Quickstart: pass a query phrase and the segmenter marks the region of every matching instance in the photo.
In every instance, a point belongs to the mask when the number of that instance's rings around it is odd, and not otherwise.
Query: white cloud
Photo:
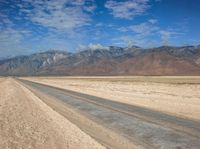
[[[118,37],[112,39],[114,45],[122,46],[127,47],[140,46],[138,47],[150,48],[154,47],[159,44],[159,41],[153,39],[145,38],[139,38],[138,36],[134,36],[127,35]]]
[[[92,24],[92,19],[91,17],[96,8],[95,1],[93,0],[34,0],[23,0],[21,1],[14,1],[11,3],[7,4],[7,2],[5,1],[0,2],[0,5],[5,5],[5,9],[1,9],[0,16],[1,19],[0,24],[0,30],[4,30],[4,33],[1,33],[1,47],[5,47],[11,49],[8,45],[16,41],[21,41],[25,35],[20,33],[19,28],[16,22],[20,21],[24,22],[22,26],[24,28],[29,28],[38,36],[32,35],[35,36],[28,39],[29,40],[46,40],[43,38],[40,37],[44,35],[46,39],[52,39],[52,35],[59,36],[63,36],[63,38],[58,37],[56,41],[60,40],[64,44],[56,44],[59,42],[52,42],[56,45],[65,45],[66,41],[70,41],[72,43],[70,39],[74,39],[74,38],[78,41],[83,38],[86,34],[86,32],[83,27]],[[10,34],[12,28],[12,32],[17,31],[13,35],[13,37],[8,39],[3,39],[3,36]],[[16,11],[16,14],[10,18],[10,13]],[[42,27],[43,31],[40,30],[40,27]],[[45,35],[44,30],[46,30]],[[16,48],[11,47],[14,49]],[[10,32],[5,32],[8,31]]]
[[[17,31],[13,29],[10,28],[5,30],[0,31],[0,41],[1,45],[3,43],[9,43],[7,44],[15,43],[19,43],[23,37],[23,34],[18,31]]]
[[[19,54],[20,53],[26,53],[26,51],[24,51],[24,47],[21,45],[23,44],[21,44],[25,37],[29,36],[30,35],[30,31],[26,30],[20,30],[9,28],[1,30],[0,31],[0,55],[7,56],[14,56]]]
[[[101,27],[105,25],[104,23],[100,22],[101,23],[97,23],[96,22],[95,27]]]
[[[153,20],[145,22],[135,25],[133,25],[125,27],[120,27],[118,30],[122,32],[132,32],[136,34],[138,35],[136,36],[143,38],[148,36],[152,34],[157,32],[159,29],[159,28],[156,24],[157,20]]]
[[[96,44],[90,43],[90,44],[86,46],[87,45],[79,45],[78,51],[79,49],[79,51],[88,50],[92,50],[103,49],[107,50],[110,48],[105,46],[104,46],[98,43]]]
[[[128,44],[127,40],[128,41],[133,41],[138,45],[143,45],[149,43],[155,43],[151,37],[160,37],[161,41],[163,45],[169,45],[171,37],[172,38],[176,38],[179,36],[184,34],[184,32],[180,33],[181,32],[177,29],[171,28],[166,29],[158,26],[158,21],[155,19],[151,19],[147,21],[136,25],[126,26],[128,27],[122,27],[118,28],[119,31],[131,34],[132,32],[132,36],[122,36],[116,40],[120,41],[124,41],[122,42]],[[158,42],[159,41],[155,42],[158,43]]]
[[[82,27],[86,25],[89,25],[92,20],[91,19],[90,13],[94,11],[96,7],[93,0],[73,0],[75,1],[67,0],[57,0],[59,1],[51,0],[46,1],[38,0],[30,0],[29,3],[33,8],[31,12],[29,7],[23,7],[20,9],[22,13],[26,14],[30,20],[34,23],[36,23],[45,27],[57,29],[57,30],[70,33],[74,32],[76,29]],[[26,3],[28,1],[24,0],[25,4]]]
[[[157,24],[158,21],[154,19],[151,19],[147,21],[139,24],[127,26],[126,27],[122,27],[118,28],[118,30],[125,33],[125,35],[119,36],[121,37],[115,38],[114,37],[113,42],[118,44],[130,47],[134,45],[139,46],[145,47],[149,45],[146,44],[152,43],[152,41],[151,37],[157,35],[160,30],[160,29]],[[126,34],[127,32],[129,35]]]
[[[118,31],[125,32],[131,31],[130,30],[130,28],[128,27],[122,27],[118,28]]]
[[[179,33],[177,33],[173,31],[163,30],[161,30],[159,31],[163,45],[168,45],[170,41],[170,37],[171,39],[173,35],[174,36],[178,34]]]
[[[120,37],[120,40],[123,42],[125,42],[123,43],[129,47],[135,46],[135,45],[139,44],[137,40],[136,42],[135,38],[134,40],[133,37],[127,36],[124,36]]]
[[[150,19],[147,21],[153,24],[155,24],[159,21],[158,20],[154,19]]]
[[[114,44],[120,46],[125,46],[129,47],[141,45],[145,42],[142,42],[145,40],[140,40],[135,37],[135,36],[126,35],[124,36],[117,37],[112,39],[113,43]]]
[[[138,16],[144,14],[150,6],[149,6],[148,2],[150,1],[148,0],[134,0],[118,1],[110,0],[106,2],[105,7],[110,10],[112,15],[117,18],[130,19],[130,20],[134,18],[136,16]]]
[[[82,26],[90,25],[92,22],[91,16],[96,7],[94,1],[94,0],[56,0],[22,0],[20,1],[13,1],[12,3],[6,4],[2,3],[5,1],[0,2],[0,5],[7,6],[1,10],[0,15],[1,20],[0,23],[0,50],[3,55],[10,54],[8,55],[19,54],[23,54],[29,52],[33,52],[36,50],[47,50],[50,48],[64,49],[68,48],[73,49],[76,47],[73,45],[77,45],[86,33]],[[17,23],[20,21],[25,23],[19,26]],[[10,17],[10,13],[16,12],[14,16]],[[28,32],[26,29],[32,30],[32,33]],[[76,40],[73,39],[76,38]]]
[[[112,39],[115,44],[126,46],[134,45],[138,45],[142,47],[155,47],[155,45],[160,45],[161,43],[164,45],[169,45],[172,38],[173,39],[177,38],[180,36],[185,34],[184,32],[180,32],[178,29],[170,28],[162,28],[157,25],[158,21],[156,20],[149,20],[146,22],[140,23],[140,24],[123,27],[118,28],[119,31],[124,32],[124,36],[123,34],[120,36]],[[160,41],[159,39],[160,36]]]
[[[100,44],[91,44],[91,42],[88,46],[91,50],[102,49],[108,49],[108,47],[106,47]]]
[[[158,30],[158,27],[155,25],[151,23],[147,22],[139,24],[138,25],[134,25],[129,27],[130,29],[131,30],[136,33],[139,34],[141,35],[139,36],[147,36],[154,32]]]

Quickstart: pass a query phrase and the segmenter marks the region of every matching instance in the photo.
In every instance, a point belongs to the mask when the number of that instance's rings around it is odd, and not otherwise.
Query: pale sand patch
[[[0,82],[4,80],[4,78],[2,77],[0,77]]]
[[[146,78],[137,77],[132,80],[128,77],[131,81],[123,81],[126,77],[119,78],[119,81],[113,81],[106,78],[106,77],[95,79],[95,77],[89,78],[90,77],[84,78],[80,78],[82,77],[77,78],[57,77],[43,77],[39,78],[35,77],[36,78],[25,78],[33,81],[66,89],[88,94],[109,99],[112,100],[130,104],[141,106],[179,116],[196,120],[200,121],[200,84],[196,84],[189,84],[191,78],[183,77],[174,77],[174,80],[167,79],[163,80],[163,77],[151,78],[151,82]],[[196,79],[198,82],[200,79],[199,77],[192,77],[194,83]],[[173,84],[176,80],[179,84]],[[162,83],[156,83],[156,79],[159,82],[164,82]],[[185,84],[181,84],[182,81]]]
[[[79,149],[77,148],[86,149],[100,149],[105,148],[89,136],[83,132],[76,126],[53,110],[45,104],[38,98],[35,96],[27,89],[12,79],[7,79],[0,83],[0,148],[4,149],[8,148],[25,149],[32,149],[30,148],[39,149],[69,149]]]

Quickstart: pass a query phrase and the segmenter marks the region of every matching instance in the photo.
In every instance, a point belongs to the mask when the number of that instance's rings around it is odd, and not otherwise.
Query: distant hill
[[[179,47],[165,46],[154,48],[149,49],[145,49],[135,46],[128,48],[124,48],[111,46],[106,49],[100,49],[92,50],[90,49],[75,53],[70,53],[59,51],[49,51],[41,53],[38,53],[27,56],[19,56],[12,58],[0,60],[0,75],[39,75],[200,75],[200,46],[189,46]]]

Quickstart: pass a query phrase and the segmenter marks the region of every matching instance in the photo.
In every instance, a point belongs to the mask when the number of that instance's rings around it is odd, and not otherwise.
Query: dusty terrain
[[[24,78],[26,79],[45,84],[66,89],[106,98],[112,100],[130,104],[136,105],[153,109],[174,115],[195,120],[200,121],[200,77],[38,77],[32,78]]]
[[[9,148],[12,149],[29,149],[33,148],[38,149],[53,149],[57,148],[62,149],[75,149],[79,148],[84,149],[100,149],[105,147],[102,146],[82,131],[76,126],[53,110],[44,103],[31,92],[26,88],[21,85],[13,79],[9,78],[4,79],[0,78],[0,148],[5,149]]]

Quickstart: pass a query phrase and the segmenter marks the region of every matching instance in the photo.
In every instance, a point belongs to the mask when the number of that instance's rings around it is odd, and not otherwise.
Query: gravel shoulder
[[[36,149],[45,149],[43,148],[54,149],[58,148],[61,149],[75,149],[79,148],[84,149],[103,149],[104,147],[78,128],[78,127],[56,112],[44,103],[31,92],[13,79],[9,78],[4,78],[0,84],[0,148],[4,148],[29,149],[33,148]]]

